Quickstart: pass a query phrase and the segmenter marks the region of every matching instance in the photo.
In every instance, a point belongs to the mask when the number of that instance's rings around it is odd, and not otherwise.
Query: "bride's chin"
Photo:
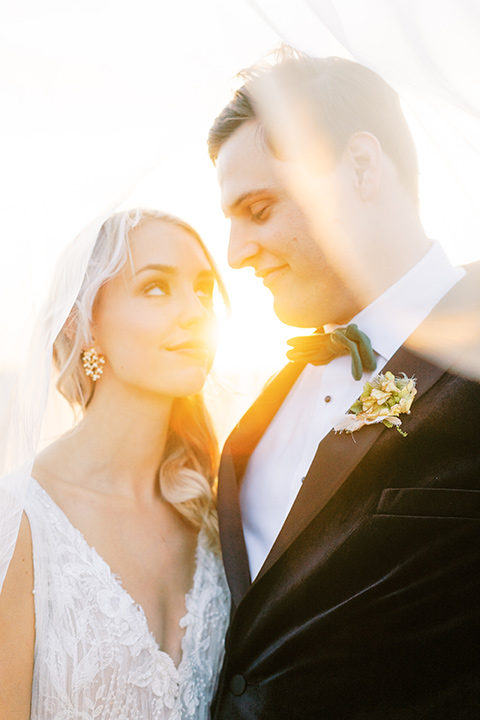
[[[162,388],[158,388],[157,393],[159,389],[161,394],[176,398],[186,397],[200,393],[203,389],[208,375],[209,369],[203,368],[197,366],[184,370],[175,377],[171,377],[167,383],[162,383]]]
[[[207,369],[197,373],[197,377],[192,379],[190,382],[186,383],[181,394],[182,397],[193,395],[200,393],[204,388],[208,373]]]

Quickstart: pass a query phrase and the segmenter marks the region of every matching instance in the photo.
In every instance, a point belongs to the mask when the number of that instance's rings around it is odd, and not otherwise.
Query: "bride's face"
[[[111,280],[101,290],[94,306],[93,333],[96,349],[106,357],[103,376],[100,381],[104,390],[119,383],[134,391],[171,397],[181,397],[197,393],[201,390],[213,360],[216,344],[216,323],[212,300],[215,278],[214,272],[202,248],[195,238],[182,228],[161,220],[147,219],[130,233],[130,242],[132,262],[128,262],[122,273]]]

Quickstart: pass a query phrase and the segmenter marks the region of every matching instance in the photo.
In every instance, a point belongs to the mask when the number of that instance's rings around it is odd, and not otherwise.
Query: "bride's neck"
[[[64,440],[64,446],[81,472],[85,483],[105,490],[133,496],[150,496],[158,493],[158,471],[165,447],[173,402],[172,398],[156,397],[149,393],[144,394],[118,390],[114,393],[95,393],[81,422]]]

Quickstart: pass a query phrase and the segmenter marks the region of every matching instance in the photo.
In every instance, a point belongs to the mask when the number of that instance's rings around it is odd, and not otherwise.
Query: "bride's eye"
[[[149,296],[162,296],[170,294],[170,292],[168,284],[160,281],[156,281],[148,284],[143,290],[143,294]]]
[[[196,287],[196,293],[199,298],[209,302],[213,301],[214,285],[214,281],[207,281]]]

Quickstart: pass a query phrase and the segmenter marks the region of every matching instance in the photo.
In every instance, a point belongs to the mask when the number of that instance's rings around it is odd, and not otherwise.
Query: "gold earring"
[[[81,357],[85,373],[87,377],[91,377],[92,381],[96,382],[103,373],[105,361],[105,357],[103,355],[99,355],[94,347],[82,352]]]

